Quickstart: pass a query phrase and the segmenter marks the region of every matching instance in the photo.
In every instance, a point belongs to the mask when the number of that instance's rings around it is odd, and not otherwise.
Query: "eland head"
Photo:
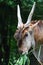
[[[35,6],[36,3],[34,2],[32,9],[29,15],[26,23],[24,24],[23,24],[20,12],[20,8],[18,4],[17,7],[17,12],[18,22],[17,29],[14,35],[14,36],[17,41],[17,43],[19,51],[24,52],[22,53],[28,52],[31,47],[35,47],[35,43],[33,33],[33,31],[34,27],[40,22],[38,22],[33,25],[31,24],[31,20],[34,12]]]

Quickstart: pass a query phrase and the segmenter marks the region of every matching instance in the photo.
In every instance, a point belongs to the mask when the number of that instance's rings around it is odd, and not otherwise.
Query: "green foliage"
[[[22,54],[24,55],[20,55],[20,56],[17,60],[16,57],[12,57],[14,58],[9,60],[9,65],[26,65],[24,64],[29,65],[30,65],[30,63],[29,56],[28,58],[26,54]]]
[[[0,3],[3,2],[11,6],[12,8],[16,6],[17,2],[16,4],[16,0],[12,1],[14,0],[0,0]]]

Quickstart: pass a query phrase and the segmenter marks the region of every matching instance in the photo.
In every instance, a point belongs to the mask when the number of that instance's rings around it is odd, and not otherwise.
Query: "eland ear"
[[[36,27],[40,21],[37,22],[31,26],[32,28],[32,29]]]
[[[23,26],[22,20],[20,12],[20,8],[18,4],[17,7],[17,11],[18,23],[17,28],[21,27],[22,26]]]
[[[34,11],[36,3],[35,1],[32,8],[32,9],[29,15],[26,23],[25,26],[28,26],[31,21]]]

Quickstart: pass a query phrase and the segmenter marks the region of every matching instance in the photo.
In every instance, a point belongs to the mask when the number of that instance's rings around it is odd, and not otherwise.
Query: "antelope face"
[[[17,43],[19,51],[24,52],[28,52],[28,51],[31,47],[32,43],[31,45],[32,41],[32,38],[33,32],[30,27],[23,27],[23,28],[16,30],[16,31],[14,35],[14,36],[17,41]]]
[[[14,36],[17,41],[17,43],[19,51],[22,51],[23,53],[28,52],[31,47],[35,45],[33,32],[33,28],[38,24],[38,22],[33,25],[30,24],[32,17],[35,7],[35,1],[32,8],[32,9],[29,15],[26,23],[24,24],[22,23],[22,19],[20,13],[20,8],[18,4],[17,9],[17,11],[18,23],[17,29],[14,35]]]

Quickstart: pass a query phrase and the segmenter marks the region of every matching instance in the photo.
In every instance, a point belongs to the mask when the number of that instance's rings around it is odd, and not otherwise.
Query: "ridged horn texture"
[[[32,9],[29,15],[26,23],[25,26],[28,26],[31,21],[34,11],[36,3],[35,1],[32,8]]]
[[[18,24],[17,28],[18,28],[23,24],[22,21],[21,15],[20,12],[20,8],[18,4],[17,7],[17,12]]]

